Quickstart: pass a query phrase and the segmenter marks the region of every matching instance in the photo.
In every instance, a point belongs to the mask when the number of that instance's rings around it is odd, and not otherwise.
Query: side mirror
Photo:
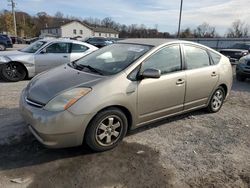
[[[151,69],[148,69],[144,70],[144,71],[141,75],[141,77],[142,79],[147,78],[155,78],[156,79],[161,77],[161,71],[157,69],[149,68]]]

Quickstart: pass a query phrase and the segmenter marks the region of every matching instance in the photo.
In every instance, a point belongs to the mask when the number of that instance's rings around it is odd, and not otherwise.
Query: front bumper
[[[83,140],[85,130],[92,116],[90,114],[84,115],[76,115],[68,111],[56,112],[50,112],[38,107],[33,106],[27,103],[25,99],[25,93],[23,90],[20,100],[20,112],[22,116],[26,122],[29,128],[32,133],[37,139],[40,142],[44,145],[50,148],[61,148],[77,146],[81,145]]]
[[[239,65],[236,67],[236,74],[241,75],[239,76],[243,76],[247,78],[250,78],[250,66],[245,66],[243,67]]]

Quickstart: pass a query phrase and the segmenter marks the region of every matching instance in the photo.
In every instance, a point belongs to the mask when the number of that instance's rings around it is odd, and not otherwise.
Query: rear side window
[[[218,54],[211,51],[209,52],[214,64],[215,64],[215,65],[219,63],[221,59],[221,56]]]
[[[200,68],[205,67],[210,65],[210,61],[209,56],[206,50],[204,50],[200,48],[194,46],[184,45],[185,52],[185,56],[186,64],[188,70]]]
[[[72,43],[72,47],[71,52],[74,53],[78,53],[87,51],[89,48],[83,45],[79,44]]]
[[[167,47],[166,47],[160,50],[154,54],[148,59],[146,60],[142,66],[142,72],[147,69],[150,68],[161,70],[161,74],[165,74],[181,70],[181,57],[179,45],[175,45]]]

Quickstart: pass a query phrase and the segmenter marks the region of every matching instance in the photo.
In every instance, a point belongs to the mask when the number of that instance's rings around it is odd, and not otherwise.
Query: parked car
[[[92,38],[88,38],[85,42],[86,42],[95,46],[99,48],[101,48],[105,46],[109,45],[113,43],[112,41],[106,38],[102,37],[90,37]]]
[[[22,92],[20,100],[20,110],[30,130],[40,142],[49,147],[55,148],[68,147],[80,145],[84,142],[95,151],[104,151],[115,147],[123,138],[129,130],[170,116],[184,113],[202,108],[206,108],[210,112],[218,112],[229,93],[232,85],[232,69],[228,58],[210,48],[194,43],[176,40],[156,39],[127,39],[105,47],[79,60],[43,73],[35,77]]]
[[[243,57],[239,60],[239,64],[237,64],[236,69],[236,79],[239,81],[244,81],[248,78],[250,78],[250,55],[248,55]]]
[[[13,44],[24,44],[27,42],[25,40],[19,37],[12,36],[10,37],[11,39]]]
[[[22,80],[26,78],[26,77],[31,78],[37,74],[60,65],[77,60],[78,59],[98,49],[98,48],[89,44],[82,42],[73,40],[59,39],[44,39],[35,42],[23,49],[18,51],[14,51],[4,52],[0,53],[0,75],[4,80],[13,82]]]
[[[11,39],[7,36],[9,35],[6,35],[0,34],[0,51],[5,51],[7,47],[8,48],[12,48],[13,46]]]
[[[236,62],[242,57],[248,54],[249,54],[250,50],[250,43],[238,43],[234,44],[234,45],[227,49],[223,49],[219,50],[219,52],[226,56],[230,58],[230,62],[234,63]]]

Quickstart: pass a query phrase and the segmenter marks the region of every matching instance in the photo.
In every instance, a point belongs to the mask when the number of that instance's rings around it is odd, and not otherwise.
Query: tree
[[[193,38],[194,36],[194,35],[191,30],[190,28],[187,28],[183,30],[180,32],[180,38]]]
[[[216,34],[215,27],[209,25],[208,23],[204,22],[204,23],[198,26],[194,31],[194,37],[201,37],[212,38],[216,36]]]
[[[248,35],[248,27],[245,23],[240,20],[237,20],[233,22],[231,28],[228,29],[228,33],[225,35],[229,38],[240,38],[247,37]]]

